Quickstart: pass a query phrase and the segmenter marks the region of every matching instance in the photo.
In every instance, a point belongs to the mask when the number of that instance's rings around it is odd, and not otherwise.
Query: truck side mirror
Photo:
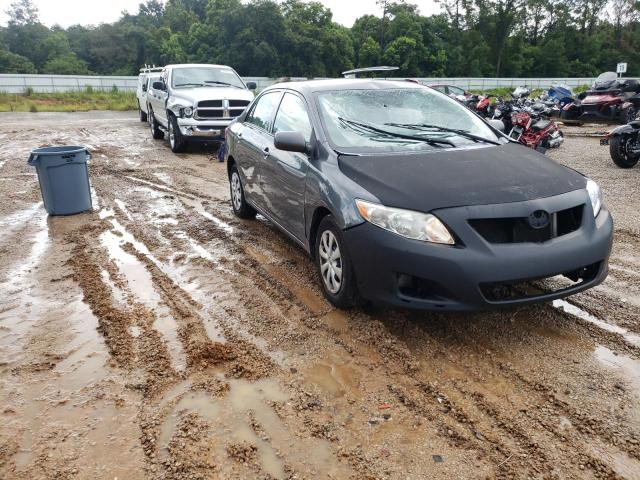
[[[247,88],[250,90],[255,90],[257,89],[257,85],[256,82],[250,81],[246,83]]]

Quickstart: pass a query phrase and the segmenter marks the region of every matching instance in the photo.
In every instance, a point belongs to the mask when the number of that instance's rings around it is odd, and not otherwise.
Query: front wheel
[[[234,214],[240,218],[245,219],[254,218],[257,212],[252,206],[247,203],[244,193],[244,191],[236,165],[232,165],[230,169],[229,182],[230,180],[230,192]]]
[[[631,168],[635,166],[640,158],[640,153],[630,152],[630,147],[632,147],[634,143],[633,137],[626,135],[628,136],[617,136],[610,139],[610,154],[613,161],[619,168]]]
[[[355,276],[349,252],[341,231],[335,222],[333,216],[327,215],[321,221],[317,231],[315,247],[315,257],[324,295],[334,306],[343,309],[350,308],[358,304],[359,298]]]
[[[186,148],[187,142],[186,138],[182,134],[179,127],[176,117],[172,115],[168,115],[169,120],[168,125],[168,129],[169,141],[172,152],[177,153],[183,152]]]

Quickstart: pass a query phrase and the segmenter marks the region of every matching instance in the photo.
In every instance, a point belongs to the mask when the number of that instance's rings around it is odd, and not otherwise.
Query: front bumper
[[[585,191],[576,191],[556,197],[526,202],[445,209],[433,212],[447,224],[458,237],[460,246],[445,246],[407,239],[367,223],[363,223],[344,232],[348,249],[352,257],[359,290],[362,296],[372,301],[401,307],[432,310],[477,310],[547,301],[563,297],[591,288],[604,280],[608,272],[608,259],[612,244],[613,222],[609,213],[604,207],[595,220]],[[542,209],[552,210],[583,199],[586,204],[581,226],[578,230],[541,243],[489,243],[470,226],[468,219],[488,216],[507,217]],[[495,299],[486,293],[488,288],[494,285],[511,284],[579,271],[587,266],[589,273],[583,281],[566,288],[519,298]],[[407,278],[418,279],[425,288],[417,294],[402,287]]]
[[[195,118],[178,118],[178,125],[182,135],[190,139],[209,141],[224,141],[224,132],[233,119],[216,120],[212,121],[208,120],[207,121],[194,119]]]

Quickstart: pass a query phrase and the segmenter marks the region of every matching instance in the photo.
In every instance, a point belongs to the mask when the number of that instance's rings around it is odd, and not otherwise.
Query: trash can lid
[[[66,154],[77,153],[82,152],[87,150],[87,148],[83,146],[56,146],[52,147],[48,147],[33,149],[30,153],[41,156],[52,155]]]

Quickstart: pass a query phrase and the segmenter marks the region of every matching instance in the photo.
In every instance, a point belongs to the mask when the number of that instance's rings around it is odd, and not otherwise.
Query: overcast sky
[[[118,19],[122,11],[126,10],[136,14],[140,0],[33,0],[39,10],[41,22],[48,26],[58,24],[64,27],[74,24],[86,25],[112,22]],[[380,15],[380,9],[376,4],[376,0],[323,0],[323,4],[332,10],[336,22],[350,27],[356,18],[365,14],[373,14]],[[426,15],[439,12],[440,8],[433,0],[410,0],[410,2],[419,5],[421,13]],[[4,13],[13,0],[0,0],[0,24],[7,24],[7,17]]]

